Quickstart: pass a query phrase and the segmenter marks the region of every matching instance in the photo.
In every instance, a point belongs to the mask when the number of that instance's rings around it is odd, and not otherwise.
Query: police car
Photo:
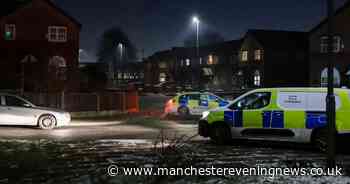
[[[220,107],[223,107],[229,104],[229,101],[226,100],[211,93],[191,92],[185,92],[187,93],[183,93],[179,94],[171,99],[166,103],[165,108],[164,110],[166,114],[172,114],[184,116],[191,115],[201,115],[203,112]]]
[[[221,144],[225,143],[233,138],[264,140],[306,142],[311,142],[320,148],[324,145],[327,131],[326,128],[326,103],[327,89],[323,88],[270,88],[268,89],[259,89],[251,91],[237,98],[231,103],[223,107],[204,112],[199,123],[199,134],[205,137],[209,137],[216,142]],[[337,136],[342,137],[350,134],[350,90],[346,89],[335,89],[336,109],[336,124]]]

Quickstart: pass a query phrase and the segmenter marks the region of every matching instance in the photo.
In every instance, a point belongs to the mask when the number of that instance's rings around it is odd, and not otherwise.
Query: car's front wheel
[[[214,124],[210,132],[210,136],[211,140],[213,140],[216,144],[223,145],[230,143],[231,140],[232,142],[232,138],[230,130],[226,125],[222,124]]]
[[[55,128],[57,122],[55,117],[53,115],[47,114],[45,115],[40,116],[39,120],[38,121],[38,125],[40,129],[46,130],[50,130],[54,128]]]
[[[185,117],[189,115],[189,109],[186,107],[180,107],[178,110],[178,112],[181,117]]]

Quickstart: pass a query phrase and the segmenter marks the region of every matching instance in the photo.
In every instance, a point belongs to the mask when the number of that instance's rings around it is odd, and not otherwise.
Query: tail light
[[[175,99],[171,99],[167,102],[167,106],[171,106],[177,101]]]

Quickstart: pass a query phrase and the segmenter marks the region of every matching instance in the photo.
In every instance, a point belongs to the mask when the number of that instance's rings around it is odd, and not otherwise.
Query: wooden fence
[[[98,112],[103,111],[109,111],[132,112],[138,112],[139,108],[139,97],[137,91],[127,91],[123,92],[112,92],[90,93],[28,93],[24,93],[24,98],[30,101],[36,105],[48,107],[58,108],[66,110],[70,112],[79,112],[94,111]]]

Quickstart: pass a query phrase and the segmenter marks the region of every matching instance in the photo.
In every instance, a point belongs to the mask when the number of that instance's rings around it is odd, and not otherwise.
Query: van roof
[[[315,88],[307,87],[303,87],[297,88],[299,87],[288,88],[288,87],[286,88],[262,88],[254,90],[255,91],[266,91],[273,90],[289,92],[327,92],[327,88],[320,88],[322,87]],[[334,88],[334,91],[337,92],[350,92],[350,89],[338,88]]]

